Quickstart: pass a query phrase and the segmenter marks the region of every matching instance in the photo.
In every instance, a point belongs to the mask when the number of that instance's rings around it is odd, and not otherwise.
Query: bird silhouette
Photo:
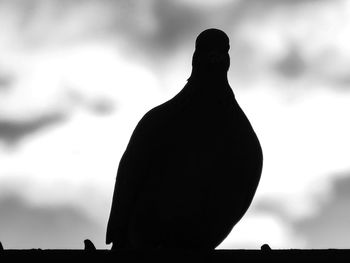
[[[176,96],[146,113],[136,126],[119,164],[109,220],[107,228],[106,244],[113,243],[112,249],[123,248],[190,248],[213,249],[221,243],[246,212],[251,203],[261,176],[263,159],[262,150],[258,139],[249,121],[237,102],[227,79],[227,73],[230,65],[229,48],[229,37],[220,29],[207,29],[197,36],[192,63],[192,71],[186,85]]]

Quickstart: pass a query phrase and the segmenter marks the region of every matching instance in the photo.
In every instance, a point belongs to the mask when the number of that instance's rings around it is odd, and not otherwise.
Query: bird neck
[[[200,70],[192,67],[192,71],[190,76],[188,80],[190,82],[200,83],[221,84],[229,85],[227,75],[227,71],[212,71]]]
[[[192,69],[192,71],[191,75],[188,80],[189,85],[190,84],[195,84],[190,86],[198,87],[200,90],[200,92],[206,92],[206,90],[211,93],[215,93],[217,91],[224,90],[228,88],[226,87],[230,87],[228,82],[227,73],[226,71],[208,72],[203,71],[194,69]]]
[[[228,101],[229,105],[234,99],[234,94],[228,82],[227,75],[222,76],[220,77],[211,75],[207,75],[197,74],[199,72],[192,72],[192,73],[187,83],[183,89],[171,100],[174,102],[181,102],[180,105],[183,105],[184,102],[188,102],[192,103],[195,101],[204,101],[208,100],[210,101],[216,98],[220,98],[220,100]]]

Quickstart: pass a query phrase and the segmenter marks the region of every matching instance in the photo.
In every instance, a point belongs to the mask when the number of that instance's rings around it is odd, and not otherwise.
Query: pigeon
[[[171,99],[147,112],[136,125],[125,151],[119,163],[109,219],[107,225],[106,244],[112,244],[112,249],[136,248],[149,249],[157,248],[184,249],[214,249],[223,241],[246,212],[254,196],[262,173],[263,157],[262,149],[257,136],[251,124],[236,100],[227,78],[230,63],[229,50],[229,38],[222,30],[211,28],[200,33],[196,39],[192,63],[192,72],[183,89]]]

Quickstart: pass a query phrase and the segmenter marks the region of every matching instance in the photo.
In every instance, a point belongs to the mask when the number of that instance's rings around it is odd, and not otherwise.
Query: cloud
[[[302,77],[303,73],[307,70],[307,66],[301,53],[300,49],[294,46],[291,47],[290,47],[286,55],[280,59],[281,60],[276,63],[276,71],[281,75],[288,79],[293,79]]]
[[[239,53],[238,59],[246,60],[250,63],[241,63],[240,72],[248,71],[252,68],[256,70],[247,75],[256,80],[259,74],[270,80],[281,80],[280,85],[288,87],[290,83],[297,84],[304,90],[312,88],[328,88],[334,90],[341,88],[349,90],[349,77],[348,70],[350,63],[350,51],[347,44],[349,40],[348,33],[350,22],[348,16],[350,6],[344,1],[313,0],[307,1],[281,1],[269,0],[263,1],[249,0],[240,2],[234,10],[243,14],[240,23],[240,27],[232,34],[236,47],[232,45],[233,50],[240,46],[245,45],[246,49],[239,49],[233,54]]]
[[[123,51],[126,58],[137,63],[144,63],[159,74],[171,63],[179,50],[185,50],[189,54],[193,51],[195,38],[203,30],[209,27],[220,27],[230,35],[232,48],[246,44],[256,46],[252,52],[266,53],[268,60],[275,59],[274,54],[260,46],[261,42],[258,35],[265,30],[273,31],[284,50],[290,48],[287,54],[283,53],[277,54],[278,58],[273,67],[277,73],[289,80],[307,76],[313,66],[309,58],[305,57],[303,48],[310,45],[294,34],[302,35],[308,29],[313,30],[312,24],[322,24],[330,12],[336,14],[337,10],[332,9],[324,10],[325,5],[339,6],[340,1],[318,0],[260,0],[220,1],[216,4],[206,5],[190,4],[185,1],[120,0],[116,1],[105,0],[75,1],[59,1],[55,0],[47,2],[28,0],[30,1],[2,1],[3,9],[15,13],[18,20],[26,20],[26,23],[17,23],[17,37],[13,39],[14,43],[30,47],[35,43],[39,46],[52,45],[64,46],[91,41],[109,41],[114,40],[117,48]],[[241,28],[245,29],[246,24],[255,24],[253,32],[255,36],[248,41],[237,36]],[[274,53],[276,39],[269,39],[268,32],[264,37]],[[304,15],[305,11],[312,9],[314,14],[321,14],[314,19]],[[296,37],[297,47],[290,47],[290,38]],[[258,58],[254,57],[249,62],[259,64]],[[347,83],[347,78],[341,77],[339,83]],[[298,25],[302,26],[304,30],[293,31]],[[192,58],[188,57],[188,64]]]
[[[294,244],[294,248],[310,249],[347,248],[350,241],[350,232],[349,228],[350,216],[350,212],[348,208],[350,200],[350,173],[337,174],[332,177],[335,178],[327,191],[323,191],[316,196],[314,201],[315,205],[309,209],[316,209],[303,217],[291,218],[284,206],[288,206],[288,204],[282,204],[275,200],[262,199],[254,208],[259,213],[264,213],[275,216],[289,228],[291,234],[299,237],[302,243]]]
[[[14,194],[6,196],[2,196],[0,200],[0,225],[1,241],[4,247],[8,249],[19,249],[23,248],[28,249],[32,248],[53,249],[83,249],[83,239],[89,238],[93,241],[102,239],[98,236],[104,232],[104,227],[96,223],[88,217],[76,207],[65,205],[53,207],[36,206],[28,203],[19,196]],[[104,244],[94,243],[97,247]]]
[[[212,27],[219,27],[225,29],[230,29],[234,23],[230,23],[237,18],[230,12],[235,4],[235,1],[204,8],[200,6],[186,4],[184,1],[176,2],[178,1],[163,0],[165,1],[134,1],[133,8],[128,10],[126,16],[122,16],[116,24],[110,27],[110,33],[119,36],[118,41],[122,35],[122,39],[128,45],[121,46],[130,58],[142,59],[145,64],[153,66],[156,70],[161,68],[168,64],[177,52],[184,49],[194,51],[194,41],[198,34],[205,29]],[[187,59],[190,62],[191,57]]]
[[[290,248],[303,242],[299,237],[295,236],[287,222],[275,215],[265,212],[260,213],[252,207],[248,211],[232,230],[228,237],[221,243],[218,249],[259,249],[264,243],[268,243],[273,248]]]
[[[104,115],[112,113],[115,109],[115,103],[105,98],[101,98],[92,101],[87,104],[88,108],[93,112],[98,115]]]
[[[348,248],[348,244],[350,243],[350,230],[349,226],[350,218],[349,201],[350,203],[350,173],[347,173],[342,176],[337,178],[333,183],[332,195],[330,199],[325,202],[318,213],[311,217],[294,223],[293,228],[298,232],[303,235],[307,242],[306,248]]]
[[[84,96],[81,91],[77,91],[73,89],[69,89],[66,93],[67,100],[71,103],[69,104],[73,104],[76,106],[80,105],[78,106],[84,107],[89,111],[97,115],[107,115],[113,113],[116,109],[116,102],[105,96],[101,96],[96,98],[91,98]]]
[[[39,132],[43,130],[61,123],[66,120],[66,116],[62,113],[49,113],[49,114],[32,118],[28,120],[12,120],[0,119],[0,140],[4,141],[8,146],[12,146],[19,143],[23,139],[31,134]]]
[[[4,91],[8,91],[11,87],[12,84],[14,80],[14,77],[10,75],[5,73],[4,75],[1,71],[0,73],[0,93]]]
[[[0,141],[4,142],[6,146],[14,147],[27,137],[47,130],[48,129],[57,127],[67,122],[74,113],[77,107],[82,108],[95,115],[107,115],[113,113],[116,107],[115,102],[104,96],[99,96],[95,98],[89,98],[77,91],[71,90],[67,90],[64,94],[63,99],[58,97],[56,105],[50,105],[52,109],[48,109],[46,113],[40,113],[41,109],[35,109],[36,104],[33,103],[34,112],[28,114],[28,116],[24,118],[12,117],[0,117]],[[17,107],[21,107],[19,104]]]
[[[236,8],[239,12],[240,13],[244,12],[243,13],[248,16],[255,15],[259,13],[274,12],[278,8],[291,8],[296,7],[296,8],[300,7],[302,8],[306,5],[313,4],[314,6],[318,4],[324,4],[322,3],[333,2],[329,0],[240,0],[236,6]]]
[[[335,49],[331,52],[326,46],[324,50],[320,50],[318,54],[314,57],[310,57],[304,49],[298,45],[290,43],[286,50],[285,54],[281,55],[277,60],[272,63],[272,69],[276,75],[283,78],[288,81],[299,80],[306,80],[309,87],[327,87],[334,90],[342,90],[344,91],[349,90],[350,80],[350,75],[347,69],[350,65],[350,60],[347,56],[342,57],[338,50]],[[331,58],[329,53],[333,54]]]

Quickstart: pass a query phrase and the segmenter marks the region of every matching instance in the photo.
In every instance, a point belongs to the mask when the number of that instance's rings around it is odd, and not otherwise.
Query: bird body
[[[114,248],[158,248],[203,248],[212,249],[219,245],[245,213],[253,198],[260,178],[262,167],[262,151],[257,137],[249,121],[237,102],[230,86],[225,78],[219,79],[210,76],[202,77],[193,74],[184,88],[173,98],[147,112],[136,127],[119,164],[110,216],[107,229],[106,243],[112,243]]]

